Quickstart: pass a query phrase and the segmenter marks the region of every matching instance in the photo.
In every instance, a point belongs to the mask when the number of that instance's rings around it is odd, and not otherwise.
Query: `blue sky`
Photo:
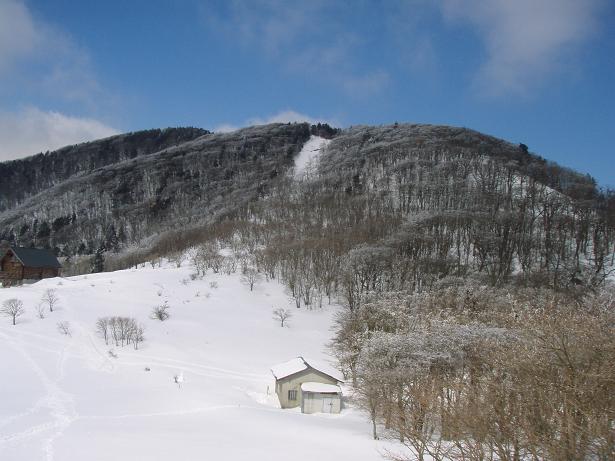
[[[401,122],[436,123],[470,127],[514,142],[523,142],[538,154],[595,177],[601,185],[615,186],[615,155],[612,138],[615,122],[615,2],[607,0],[523,0],[289,1],[265,0],[236,1],[158,0],[107,1],[39,0],[0,0],[0,159],[13,158],[119,132],[158,127],[191,125],[218,131],[268,121],[323,120],[339,126]]]

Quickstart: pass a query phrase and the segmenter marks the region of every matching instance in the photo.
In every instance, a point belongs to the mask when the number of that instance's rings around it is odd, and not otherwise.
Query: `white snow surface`
[[[301,385],[301,389],[306,392],[325,393],[340,393],[341,391],[340,387],[336,385],[327,384],[314,382],[306,382]]]
[[[273,280],[256,285],[253,292],[241,283],[239,275],[208,274],[203,280],[189,280],[194,268],[164,265],[160,268],[142,268],[61,279],[47,279],[28,286],[0,289],[0,303],[10,298],[21,298],[27,311],[13,327],[7,317],[0,317],[0,460],[5,461],[199,460],[206,459],[243,460],[287,460],[290,456],[298,460],[381,460],[385,450],[399,448],[391,442],[371,440],[369,418],[346,399],[342,413],[303,415],[299,409],[280,410],[270,369],[271,365],[303,354],[331,364],[325,345],[330,339],[330,326],[337,307],[329,306],[319,309],[296,309],[281,285]],[[108,345],[94,333],[97,318],[116,315],[134,317],[145,326],[145,341],[138,349]],[[56,289],[60,305],[41,320],[35,310],[47,288]],[[293,309],[292,321],[283,329],[272,317],[272,309],[280,307]],[[170,318],[163,322],[150,318],[152,308],[168,300]],[[72,336],[59,334],[57,323],[66,321],[71,325]]]
[[[275,378],[280,379],[284,378],[291,375],[302,371],[307,369],[308,367],[304,360],[300,357],[297,357],[286,362],[276,365],[271,368],[271,371]]]
[[[319,157],[330,142],[331,141],[318,136],[312,135],[305,143],[295,159],[295,171],[294,169],[295,178],[299,179],[305,176],[308,171],[316,166]]]

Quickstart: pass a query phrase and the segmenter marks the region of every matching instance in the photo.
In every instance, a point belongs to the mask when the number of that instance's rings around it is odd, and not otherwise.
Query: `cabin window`
[[[289,390],[288,393],[288,399],[289,401],[293,401],[297,400],[297,390]]]

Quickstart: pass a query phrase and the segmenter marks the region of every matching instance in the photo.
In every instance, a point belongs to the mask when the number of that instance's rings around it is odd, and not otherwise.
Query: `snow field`
[[[258,283],[253,292],[240,282],[240,275],[209,274],[202,280],[190,280],[191,267],[160,266],[60,279],[47,279],[32,285],[0,290],[0,303],[9,298],[21,298],[27,311],[14,327],[7,318],[0,318],[0,461],[44,460],[184,460],[221,459],[282,460],[292,456],[298,460],[321,459],[381,460],[386,443],[371,441],[369,421],[363,413],[349,406],[339,415],[302,415],[298,409],[280,410],[269,367],[300,355],[331,363],[325,347],[331,336],[330,326],[336,307],[297,310],[281,285],[274,281]],[[100,316],[132,316],[145,326],[145,340],[136,351],[131,346],[113,347],[95,334],[95,322]],[[60,299],[59,308],[39,320],[35,309],[47,288],[55,289]],[[284,307],[294,310],[287,327],[282,328],[272,317],[273,307]],[[170,318],[163,322],[149,318],[153,307],[168,301]],[[73,336],[60,335],[56,326],[59,321],[69,321]],[[173,377],[181,374],[184,378],[180,388]]]

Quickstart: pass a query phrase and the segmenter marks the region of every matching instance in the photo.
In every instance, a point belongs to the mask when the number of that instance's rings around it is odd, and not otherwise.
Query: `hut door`
[[[323,410],[322,408],[323,413],[330,413],[332,412],[333,404],[333,398],[329,397],[323,397],[322,402],[323,400]]]

